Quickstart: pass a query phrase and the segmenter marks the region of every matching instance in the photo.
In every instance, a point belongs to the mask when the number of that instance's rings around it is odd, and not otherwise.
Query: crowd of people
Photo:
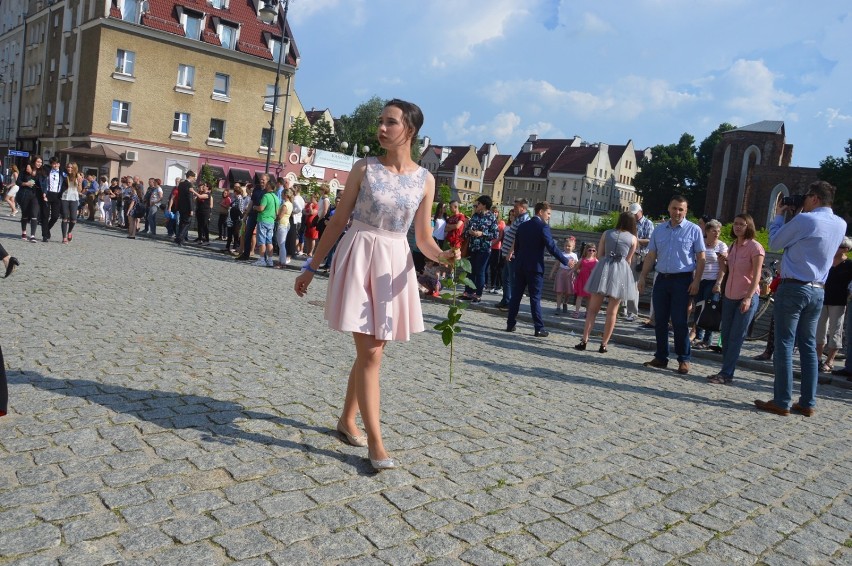
[[[582,301],[587,301],[582,337],[575,350],[587,349],[599,310],[608,303],[598,353],[606,354],[622,304],[627,304],[625,322],[635,322],[639,295],[653,276],[651,320],[656,342],[654,357],[642,365],[663,370],[670,364],[670,328],[679,375],[690,373],[691,350],[711,347],[713,334],[688,319],[695,306],[721,296],[721,367],[707,378],[709,383],[731,385],[749,326],[757,309],[765,250],[755,239],[755,223],[748,213],[734,218],[731,246],[720,241],[721,224],[706,216],[697,224],[687,219],[688,201],[675,195],[668,205],[668,219],[655,226],[636,203],[619,216],[615,227],[577,249],[576,237],[568,236],[561,251],[549,228],[550,204],[538,202],[530,215],[527,200],[517,199],[505,222],[489,196],[479,196],[468,219],[456,200],[432,210],[434,178],[410,159],[410,147],[423,120],[419,107],[394,99],[382,111],[378,138],[387,155],[358,161],[333,205],[327,188],[307,198],[289,179],[261,175],[257,184],[233,185],[216,204],[218,239],[225,242],[224,251],[243,261],[255,258],[254,266],[284,268],[295,255],[306,259],[294,290],[304,296],[317,270],[330,269],[325,316],[332,328],[353,334],[356,353],[337,430],[349,444],[368,447],[370,460],[377,471],[397,467],[383,446],[379,422],[379,371],[386,341],[402,340],[423,329],[417,274],[430,259],[438,288],[443,265],[466,255],[471,262],[471,275],[460,299],[480,303],[484,292],[503,292],[497,307],[507,312],[506,332],[516,332],[520,303],[528,293],[535,337],[548,337],[541,311],[541,295],[545,280],[544,251],[557,260],[548,277],[554,284],[557,315],[567,314],[570,300],[574,300],[574,316],[580,318]],[[778,202],[770,230],[770,247],[784,250],[776,294],[773,330],[775,385],[771,401],[754,401],[757,409],[781,415],[814,413],[817,375],[821,369],[852,378],[852,367],[834,370],[833,363],[843,343],[842,330],[852,288],[852,262],[847,258],[852,242],[846,235],[847,223],[831,211],[835,188],[826,182],[812,183],[800,209]],[[54,225],[61,220],[62,242],[70,243],[79,218],[125,228],[131,240],[139,234],[156,235],[160,213],[165,220],[167,234],[179,246],[186,245],[194,218],[199,246],[209,245],[214,203],[212,188],[189,171],[167,194],[159,179],[117,178],[110,180],[82,174],[74,162],[63,168],[56,157],[46,167],[37,156],[20,172],[15,167],[4,197],[12,216],[21,215],[22,239],[35,242],[39,223],[43,242],[51,241]],[[798,347],[802,371],[801,393],[798,402],[792,402],[792,360],[794,344]],[[0,249],[7,277],[20,263]],[[359,412],[366,432],[359,431],[355,418]],[[852,326],[852,317],[846,317],[847,334]]]

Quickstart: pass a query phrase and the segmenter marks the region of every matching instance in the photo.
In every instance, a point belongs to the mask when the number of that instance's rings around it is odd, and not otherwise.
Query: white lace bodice
[[[422,167],[409,174],[394,174],[382,165],[376,157],[368,157],[366,169],[352,215],[353,219],[383,230],[401,233],[406,233],[424,196],[425,183],[428,172]]]

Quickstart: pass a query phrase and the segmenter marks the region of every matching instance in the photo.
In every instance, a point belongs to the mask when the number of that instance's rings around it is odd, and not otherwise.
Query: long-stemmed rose
[[[454,338],[462,329],[458,324],[461,318],[463,309],[467,308],[467,304],[458,300],[458,285],[465,285],[472,288],[476,286],[468,277],[471,271],[470,261],[466,259],[459,259],[452,264],[450,275],[441,282],[443,287],[452,291],[444,293],[440,297],[451,301],[446,318],[433,328],[440,331],[444,345],[450,347],[449,368],[450,384],[453,380]]]

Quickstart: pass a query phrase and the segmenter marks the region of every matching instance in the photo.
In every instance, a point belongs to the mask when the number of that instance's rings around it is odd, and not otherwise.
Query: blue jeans
[[[774,304],[775,324],[775,337],[774,370],[775,375],[773,403],[779,407],[791,408],[793,381],[792,354],[796,341],[799,348],[801,372],[801,390],[799,402],[802,407],[809,408],[814,407],[818,380],[818,361],[816,353],[816,327],[824,300],[824,289],[805,285],[782,281],[777,290]]]
[[[688,290],[693,278],[693,273],[689,272],[672,276],[665,274],[658,274],[653,287],[652,300],[655,313],[655,330],[656,344],[655,359],[667,363],[669,358],[668,323],[671,318],[674,333],[674,341],[675,351],[679,362],[686,362],[690,360],[691,350],[687,317],[687,312],[689,301],[689,294]]]
[[[741,301],[727,298],[722,298],[722,310],[721,327],[723,354],[723,362],[720,374],[733,379],[736,364],[750,324],[759,306],[759,297],[756,293],[752,298],[749,310],[743,314],[740,309]]]
[[[485,282],[485,276],[490,256],[490,250],[471,252],[468,259],[471,261],[471,280],[476,286],[475,290],[465,285],[465,293],[469,295],[474,295],[478,297],[482,295]]]
[[[503,294],[501,302],[502,302],[508,305],[511,301],[515,279],[514,261],[508,261],[507,258],[504,262],[502,275],[503,285]]]
[[[156,218],[158,209],[158,205],[153,205],[149,207],[147,214],[147,229],[152,236],[156,236],[156,231],[157,223]]]
[[[512,300],[509,306],[509,311],[507,321],[507,326],[512,327],[515,325],[520,303],[523,298],[524,291],[527,290],[530,298],[530,307],[535,331],[541,331],[544,327],[540,304],[542,288],[543,288],[543,274],[530,271],[519,270],[515,275],[514,286],[512,293]]]

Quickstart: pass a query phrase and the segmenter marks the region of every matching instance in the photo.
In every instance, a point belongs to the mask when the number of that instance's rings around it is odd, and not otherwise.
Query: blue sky
[[[828,155],[842,156],[848,139],[852,137],[852,2],[841,0],[755,2],[751,0],[524,0],[438,0],[415,2],[408,0],[291,0],[289,19],[302,56],[295,87],[305,107],[329,108],[334,116],[348,113],[371,96],[407,98],[421,106],[427,119],[421,132],[439,145],[497,143],[501,153],[515,155],[530,132],[548,138],[579,136],[587,141],[623,144],[632,139],[637,149],[676,142],[684,131],[693,135],[698,143],[724,121],[739,126],[763,120],[785,120],[788,143],[794,144],[793,165],[815,167]]]

